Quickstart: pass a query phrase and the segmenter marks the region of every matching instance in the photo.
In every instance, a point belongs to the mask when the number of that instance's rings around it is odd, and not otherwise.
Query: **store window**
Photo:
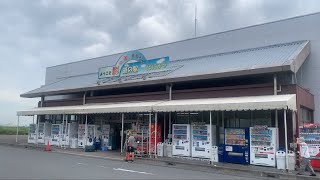
[[[312,111],[306,108],[302,107],[300,109],[300,126],[301,126],[305,123],[312,123]]]
[[[272,123],[271,122],[271,111],[257,110],[259,111],[252,111],[252,121],[251,125],[253,126],[258,125],[266,125],[270,127],[271,127]]]

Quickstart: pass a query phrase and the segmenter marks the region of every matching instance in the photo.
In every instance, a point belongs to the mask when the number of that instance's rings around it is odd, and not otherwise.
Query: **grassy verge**
[[[0,126],[0,135],[16,135],[16,131],[17,131],[16,127],[10,126]],[[19,135],[27,135],[28,133],[28,128],[26,127],[19,127]]]

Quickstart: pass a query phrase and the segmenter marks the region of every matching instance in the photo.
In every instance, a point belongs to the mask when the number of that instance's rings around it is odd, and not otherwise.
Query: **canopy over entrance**
[[[153,111],[158,112],[162,112],[185,111],[230,111],[253,110],[258,110],[281,109],[285,109],[296,110],[296,95],[291,94],[289,95],[280,95],[258,96],[237,97],[221,98],[199,99],[178,100],[174,100],[161,103],[153,106]]]
[[[164,112],[187,111],[227,111],[250,110],[258,110],[281,109],[285,109],[296,110],[296,95],[292,94],[287,95],[279,95],[259,96],[237,97],[220,98],[200,99],[177,100],[165,101],[158,101],[136,102],[117,103],[103,104],[93,104],[73,106],[45,107],[35,108],[27,110],[19,111],[17,113],[18,116],[47,115],[45,114],[91,114],[114,113],[123,113],[146,112]]]

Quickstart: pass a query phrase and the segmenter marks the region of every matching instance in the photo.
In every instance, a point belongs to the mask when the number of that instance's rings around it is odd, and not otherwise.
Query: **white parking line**
[[[136,173],[149,175],[153,175],[155,174],[144,172],[136,171],[127,169],[117,168],[113,168],[113,170],[118,171],[122,171]]]
[[[87,166],[89,164],[83,163],[76,163],[79,165],[86,165]]]

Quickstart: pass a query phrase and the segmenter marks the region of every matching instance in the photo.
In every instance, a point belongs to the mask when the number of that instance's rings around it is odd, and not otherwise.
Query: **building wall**
[[[315,121],[320,123],[320,78],[318,78],[320,74],[320,38],[319,34],[320,30],[320,13],[314,14],[266,24],[225,32],[183,41],[143,49],[139,49],[146,57],[148,59],[157,57],[170,56],[171,60],[205,55],[232,51],[281,43],[303,40],[309,40],[311,43],[311,53],[296,76],[297,83],[303,87],[309,89],[312,94],[314,94],[315,102]],[[46,80],[46,84],[57,81],[64,77],[73,76],[83,74],[97,73],[99,67],[115,64],[121,54],[117,54],[99,58],[47,68]]]

